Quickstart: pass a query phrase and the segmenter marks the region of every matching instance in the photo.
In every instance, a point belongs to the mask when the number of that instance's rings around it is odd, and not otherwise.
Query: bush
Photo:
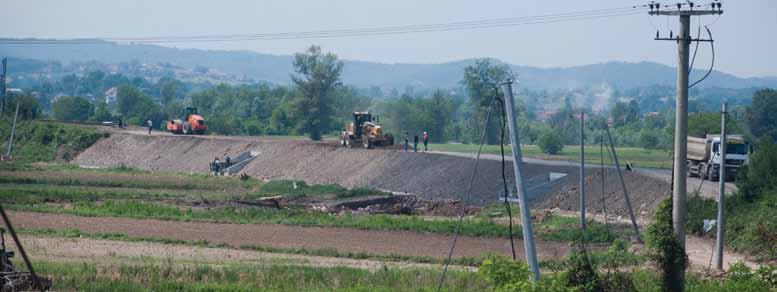
[[[557,154],[563,150],[563,144],[560,136],[556,132],[551,130],[552,131],[547,131],[541,134],[539,138],[538,145],[542,152],[550,155]]]
[[[90,129],[76,126],[32,121],[33,122],[22,122],[17,125],[13,150],[14,159],[22,162],[51,161],[57,159],[61,159],[68,160],[74,158],[74,156],[89,147],[99,139],[105,135]],[[0,135],[7,137],[10,135],[11,125],[4,123],[0,123]],[[3,147],[8,147],[5,143]]]
[[[93,114],[93,107],[90,101],[82,97],[74,96],[62,96],[55,101],[52,105],[52,109],[54,116],[57,120],[70,121],[85,121]]]
[[[672,202],[670,197],[660,203],[655,213],[654,222],[647,228],[646,239],[647,255],[657,266],[660,275],[662,291],[681,291],[684,285],[682,276],[688,264],[688,259],[684,249],[675,237],[673,232],[672,215]]]
[[[567,287],[566,283],[558,279],[558,277],[548,276],[541,278],[540,282],[534,283],[531,280],[531,273],[527,265],[523,262],[515,261],[503,256],[491,256],[483,261],[477,272],[494,285],[494,291],[501,292],[569,292],[576,291],[576,289]]]
[[[749,164],[744,172],[737,181],[737,185],[740,193],[747,198],[753,199],[759,193],[764,190],[773,189],[777,189],[777,162],[777,145],[770,138],[763,138],[758,141],[756,150],[749,159]]]

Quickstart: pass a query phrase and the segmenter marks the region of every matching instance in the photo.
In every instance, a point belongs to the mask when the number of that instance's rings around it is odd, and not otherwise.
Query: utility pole
[[[678,46],[677,86],[674,150],[672,209],[674,234],[684,251],[685,245],[685,223],[687,215],[687,168],[686,164],[687,152],[688,112],[689,58],[689,44],[694,41],[702,41],[713,42],[710,40],[692,39],[690,35],[690,16],[696,16],[722,14],[721,3],[716,1],[711,4],[711,10],[695,10],[694,2],[676,3],[676,11],[673,6],[654,3],[649,4],[649,15],[658,16],[679,16],[680,30],[676,37],[670,32],[669,38],[661,38],[657,31],[655,40],[664,40],[677,42]],[[679,291],[684,291],[684,269],[678,276]],[[664,11],[661,9],[673,7]]]
[[[9,138],[7,154],[6,156],[10,157],[12,153],[13,147],[13,142],[15,134],[15,128],[18,115],[19,108],[19,104],[17,101],[16,110],[13,122],[10,138]]]
[[[2,75],[0,75],[0,93],[2,96],[2,101],[0,101],[0,117],[2,117],[4,113],[4,108],[6,101],[6,76],[7,58],[3,58],[2,61]]]
[[[637,237],[637,241],[641,243],[642,241],[640,234],[639,229],[634,213],[630,199],[620,167],[618,158],[616,153],[611,135],[609,130],[609,126],[605,124],[605,131],[608,139],[613,160],[614,161],[619,178],[623,191],[627,208],[628,209],[632,226]]]
[[[585,236],[586,223],[585,192],[585,167],[584,144],[584,113],[582,110],[580,113],[580,172],[579,183],[580,217],[580,221],[581,231],[583,232],[583,236]]]
[[[512,149],[513,159],[513,166],[521,216],[522,229],[525,249],[526,259],[533,276],[535,282],[539,280],[540,274],[537,258],[529,207],[526,196],[527,193],[522,174],[522,159],[520,142],[518,134],[518,129],[513,104],[514,104],[512,88],[512,80],[508,79],[504,84],[506,113],[509,127],[509,136]]]
[[[727,106],[727,102],[724,101],[722,105],[721,118],[720,150],[721,156],[720,160],[719,181],[719,194],[717,218],[717,232],[715,248],[715,258],[716,268],[719,270],[723,270],[723,260],[724,238],[724,226],[725,220],[724,211],[725,189],[726,174],[725,170],[727,145],[726,132]]]

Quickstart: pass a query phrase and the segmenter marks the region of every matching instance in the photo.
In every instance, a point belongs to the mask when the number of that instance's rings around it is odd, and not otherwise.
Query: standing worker
[[[148,130],[148,134],[150,135],[152,130],[153,124],[151,120],[149,119],[147,122]]]
[[[418,148],[418,146],[419,138],[417,134],[415,134],[414,137],[414,152],[417,152]]]
[[[409,141],[408,132],[405,132],[404,135],[404,151],[407,152],[408,150]]]
[[[427,132],[425,130],[423,133],[423,140],[424,148],[424,152],[427,152],[428,150],[428,139],[429,137]]]

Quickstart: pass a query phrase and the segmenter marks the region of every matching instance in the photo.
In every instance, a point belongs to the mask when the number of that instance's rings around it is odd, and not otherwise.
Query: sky
[[[648,1],[616,0],[563,1],[557,0],[481,0],[401,0],[381,1],[359,0],[231,0],[211,1],[189,0],[145,0],[123,1],[88,0],[26,0],[5,2],[0,13],[0,37],[29,38],[88,38],[244,34],[428,24],[541,15],[646,4]],[[678,31],[678,18],[648,16],[646,12],[642,14],[580,21],[538,24],[501,28],[380,36],[366,36],[320,39],[164,44],[181,48],[229,50],[245,50],[286,56],[303,50],[314,43],[344,59],[392,63],[438,63],[470,58],[492,57],[514,64],[541,67],[567,67],[613,61],[639,62],[650,61],[675,66],[678,57],[675,42],[653,40],[658,29],[662,35]],[[699,25],[709,25],[715,40],[715,69],[742,77],[777,76],[777,37],[777,0],[741,0],[723,2],[723,16],[693,17],[691,31],[696,32]],[[709,45],[701,44],[694,68],[708,68],[711,59]],[[696,1],[706,4],[712,0]]]

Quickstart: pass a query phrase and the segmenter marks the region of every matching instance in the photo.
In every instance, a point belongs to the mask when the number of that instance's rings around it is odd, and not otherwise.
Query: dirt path
[[[148,263],[149,259],[159,261],[169,261],[179,264],[212,264],[216,265],[235,264],[271,264],[294,265],[321,267],[348,267],[372,270],[377,270],[384,267],[395,268],[439,268],[440,265],[431,264],[400,262],[388,262],[373,260],[359,260],[353,259],[261,252],[223,248],[213,248],[193,246],[142,242],[128,242],[79,238],[42,237],[22,236],[21,239],[26,249],[34,259],[45,260],[77,262],[94,262],[104,264],[111,264],[115,263],[130,264],[137,262]],[[474,270],[469,267],[455,266],[454,269],[467,270]]]
[[[689,260],[693,266],[703,269],[709,267],[711,258],[714,251],[714,242],[715,241],[694,236],[686,236],[686,250]],[[733,263],[741,262],[752,268],[757,268],[758,264],[754,262],[747,260],[745,256],[731,252],[730,250],[724,250],[723,267],[726,271]]]
[[[104,217],[81,217],[68,215],[25,212],[10,212],[12,222],[19,228],[56,229],[76,229],[91,233],[100,232],[124,233],[134,237],[151,237],[193,241],[198,240],[206,240],[210,243],[225,244],[235,247],[255,245],[282,248],[332,249],[344,252],[363,252],[372,254],[387,255],[425,256],[439,258],[445,258],[453,237],[445,235],[394,231],[373,231],[342,228],[301,227],[297,226],[262,224],[228,224],[197,222],[186,222]],[[478,256],[488,252],[510,255],[510,241],[502,238],[475,237],[459,237],[454,257]],[[568,243],[537,241],[538,255],[539,259],[564,257],[570,250]],[[523,242],[516,239],[516,247],[519,257],[523,257]]]

